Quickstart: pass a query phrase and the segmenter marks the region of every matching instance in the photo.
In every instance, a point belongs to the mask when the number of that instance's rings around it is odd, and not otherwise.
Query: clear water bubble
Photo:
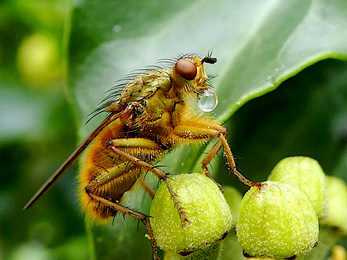
[[[117,33],[121,31],[121,25],[117,25],[119,24],[115,25],[113,28],[113,31]]]
[[[217,94],[213,91],[209,89],[206,89],[200,98],[198,102],[198,106],[202,112],[209,112],[213,111],[216,107],[218,103],[218,98]]]

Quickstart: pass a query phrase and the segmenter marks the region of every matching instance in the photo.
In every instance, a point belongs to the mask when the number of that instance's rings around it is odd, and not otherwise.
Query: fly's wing
[[[93,140],[105,127],[119,117],[119,116],[118,112],[117,114],[110,114],[98,127],[98,128],[93,131],[91,135],[84,140],[76,149],[64,162],[56,171],[42,186],[24,207],[23,210],[27,209],[52,185],[65,171],[76,159]]]
[[[104,100],[104,104],[94,112],[94,115],[98,114],[103,111],[110,112],[111,113],[90,136],[85,139],[67,159],[47,181],[43,185],[35,194],[27,204],[25,205],[24,210],[28,208],[52,185],[65,171],[76,159],[93,140],[106,126],[115,120],[120,117],[127,117],[130,112],[131,115],[133,107],[128,105],[139,101],[145,99],[151,95],[159,88],[168,88],[171,86],[170,77],[170,71],[163,69],[156,69],[143,74],[140,74],[129,82],[125,87],[121,84],[113,89],[108,97]],[[128,80],[131,78],[126,78],[123,80]]]

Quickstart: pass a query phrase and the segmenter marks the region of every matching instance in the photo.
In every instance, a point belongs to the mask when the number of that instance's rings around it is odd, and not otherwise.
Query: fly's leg
[[[155,192],[142,178],[138,178],[138,180],[142,186],[149,194],[153,199],[155,196]]]
[[[161,153],[161,149],[157,143],[147,139],[141,138],[132,138],[130,139],[115,139],[111,141],[113,146],[117,148],[131,148],[135,149],[139,147],[143,149],[144,148],[146,148],[152,150],[152,153],[160,154]],[[138,180],[144,189],[149,193],[152,198],[154,198],[155,194],[154,190],[142,179],[138,177]]]
[[[227,159],[229,166],[233,173],[237,176],[240,181],[249,186],[260,186],[260,183],[253,182],[244,177],[237,169],[235,164],[234,157],[232,153],[229,145],[226,139],[226,133],[227,135],[226,129],[222,126],[215,124],[211,123],[210,125],[204,126],[190,126],[180,125],[175,127],[174,131],[176,135],[182,138],[188,138],[199,139],[203,140],[206,139],[219,138],[219,142],[215,145],[203,161],[202,169],[206,176],[207,176],[213,180],[208,171],[207,165],[217,153],[219,149],[223,146]]]
[[[148,216],[144,214],[124,207],[116,203],[110,201],[97,195],[90,193],[89,194],[92,199],[96,200],[121,213],[124,214],[131,216],[143,222],[147,230],[150,239],[152,244],[154,257],[155,260],[160,260],[158,256],[158,252],[156,240],[155,240]]]
[[[125,152],[118,148],[120,145],[123,139],[115,139],[108,142],[107,147],[113,151],[114,153],[127,160],[139,166],[152,172],[158,176],[158,178],[163,180],[166,185],[179,213],[183,227],[186,227],[187,224],[190,224],[190,220],[186,216],[184,212],[183,208],[179,202],[177,197],[171,186],[167,177],[167,174],[163,171],[157,168],[153,165],[138,158],[130,154]],[[138,146],[143,147],[141,141],[143,140],[146,145],[150,146],[150,143],[152,143],[154,150],[158,145],[158,144],[150,140],[138,138],[136,139],[126,139],[126,146],[130,146],[133,141]]]
[[[223,144],[219,141],[213,148],[209,153],[204,159],[202,163],[202,170],[205,175],[209,178],[218,186],[221,191],[223,190],[221,185],[213,179],[208,170],[207,165],[209,164],[212,159],[216,154],[218,152],[222,145]]]
[[[227,141],[225,135],[220,132],[217,132],[217,136],[220,140],[211,151],[205,158],[203,161],[203,169],[208,172],[207,167],[207,165],[218,151],[221,146],[223,146],[229,166],[233,173],[237,176],[240,181],[249,186],[260,186],[260,183],[253,182],[249,180],[240,173],[237,169],[233,154]]]

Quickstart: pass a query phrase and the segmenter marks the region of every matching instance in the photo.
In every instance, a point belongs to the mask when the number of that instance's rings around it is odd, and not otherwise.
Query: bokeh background
[[[23,212],[22,208],[43,182],[69,154],[75,145],[75,125],[70,107],[66,97],[67,82],[66,77],[67,62],[63,59],[64,27],[70,11],[70,1],[66,0],[28,1],[24,0],[5,0],[0,2],[0,160],[1,164],[0,185],[0,259],[89,259],[89,254],[82,216],[75,198],[75,169],[69,169],[70,174],[66,174],[34,208]]]

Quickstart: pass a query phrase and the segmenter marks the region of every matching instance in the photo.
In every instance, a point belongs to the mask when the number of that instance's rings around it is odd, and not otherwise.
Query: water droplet
[[[218,103],[218,97],[216,93],[209,89],[205,90],[198,102],[198,106],[202,112],[209,112],[213,111],[216,107]]]
[[[121,30],[121,26],[120,25],[116,25],[113,27],[113,31],[116,32],[120,32]]]

